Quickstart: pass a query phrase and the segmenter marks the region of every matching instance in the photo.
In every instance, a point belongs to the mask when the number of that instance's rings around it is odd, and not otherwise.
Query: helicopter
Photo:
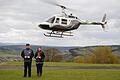
[[[75,17],[72,13],[70,14],[66,13],[66,10],[70,10],[72,9],[68,8],[65,6],[59,4],[55,4],[53,5],[59,6],[62,10],[61,14],[55,15],[47,20],[48,21],[43,22],[38,25],[39,27],[45,30],[48,30],[52,32],[50,32],[44,33],[44,36],[49,37],[54,37],[63,38],[63,36],[73,36],[71,31],[78,29],[80,25],[98,25],[102,26],[103,30],[105,29],[105,24],[107,24],[106,18],[106,14],[105,13],[102,19],[103,20],[99,22],[95,21],[94,22],[86,20],[80,20],[76,15]]]

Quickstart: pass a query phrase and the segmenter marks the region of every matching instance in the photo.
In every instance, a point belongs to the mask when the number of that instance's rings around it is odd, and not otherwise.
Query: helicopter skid
[[[69,33],[70,34],[68,34],[64,32],[63,34],[57,33],[52,33],[52,34],[57,35],[69,36],[73,36],[73,35]],[[51,34],[50,32],[47,32],[47,34]]]
[[[47,37],[56,37],[63,38],[63,36],[74,36],[72,35],[71,34],[71,32],[58,32],[53,31],[51,32],[47,32],[47,34],[43,34]],[[68,34],[66,33],[70,33]]]
[[[49,37],[53,37],[64,38],[61,36],[57,36],[53,35],[55,36],[48,34],[44,34],[44,36]]]

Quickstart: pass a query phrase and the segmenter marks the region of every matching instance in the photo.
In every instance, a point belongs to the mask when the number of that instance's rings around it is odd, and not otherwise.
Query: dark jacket
[[[43,64],[45,57],[43,50],[41,54],[39,59],[38,54],[38,52],[36,52],[34,57],[36,60],[36,64]]]
[[[32,62],[32,59],[34,55],[33,50],[28,48],[29,49],[24,49],[21,53],[21,57],[24,58],[24,62]]]

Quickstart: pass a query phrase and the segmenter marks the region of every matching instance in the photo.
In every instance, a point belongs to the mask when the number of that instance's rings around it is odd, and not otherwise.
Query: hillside
[[[73,47],[75,46],[71,47],[65,47],[51,46],[41,46],[42,47],[43,50],[50,48],[55,48],[59,50],[60,51],[62,52],[60,53],[66,53],[74,55],[87,55],[92,53],[95,47],[100,47],[98,46],[94,46],[80,47]],[[19,51],[19,54],[22,50],[23,49],[26,47],[23,45],[6,45],[4,46],[0,46],[0,53],[2,50],[2,52],[6,51],[11,52],[17,52],[18,53]],[[120,45],[110,45],[107,47],[111,47],[114,54],[117,54],[115,55],[120,56]],[[37,45],[33,45],[32,48],[35,52],[38,47],[41,47]]]
[[[63,47],[49,46],[42,46],[42,49],[45,50],[49,48],[50,49],[54,48],[60,51],[61,53],[60,54],[64,56],[64,60],[70,60],[77,56],[83,56],[91,54],[94,50],[95,47],[100,47],[98,46],[94,46],[80,47]],[[23,45],[3,45],[5,46],[0,46],[0,56],[7,55],[18,55],[19,56],[21,51],[23,51],[21,50],[25,48],[25,46]],[[119,57],[120,57],[120,45],[110,45],[107,47],[111,47],[112,48],[112,52]],[[32,48],[34,51],[34,53],[39,46],[37,45],[33,45]]]
[[[101,46],[88,46],[86,47],[79,47],[71,49],[68,51],[70,52],[74,55],[82,55],[82,56],[91,54],[94,50],[94,48],[99,47]],[[120,57],[120,45],[110,45],[106,47],[111,47],[112,48],[112,52],[116,55]]]
[[[58,50],[59,54],[63,56],[63,60],[65,61],[69,61],[73,60],[74,57],[79,56],[83,56],[92,54],[92,53],[96,47],[100,47],[98,46],[94,46],[80,47],[63,47],[49,46],[41,46],[44,52],[45,51],[48,49],[52,49],[55,48],[55,50]],[[3,61],[8,61],[9,59],[8,57],[10,56],[11,58],[10,59],[13,58],[13,60],[20,60],[21,59],[20,54],[23,48],[24,50],[25,46],[23,45],[3,45],[5,46],[0,46],[0,62]],[[112,52],[120,58],[120,45],[111,45],[107,46],[112,48]],[[39,46],[37,45],[32,45],[32,49],[34,50],[34,53]],[[51,52],[50,55],[52,55]]]
[[[5,51],[13,51],[19,53],[23,50],[22,49],[26,48],[25,47],[24,45],[6,45],[4,46],[0,46],[0,50]],[[77,48],[75,47],[63,47],[49,46],[41,46],[43,50],[50,48],[54,48],[57,49],[62,52],[62,53],[67,52],[71,49]],[[38,47],[41,47],[37,45],[33,45],[32,48],[34,51],[35,52]]]

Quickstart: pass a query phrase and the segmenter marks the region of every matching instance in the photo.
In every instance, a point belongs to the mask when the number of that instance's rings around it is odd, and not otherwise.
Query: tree
[[[85,61],[83,62],[88,63],[96,63],[96,56],[92,54],[90,55],[85,56],[85,60],[84,58]]]
[[[46,61],[53,62],[55,62],[62,61],[63,57],[62,54],[58,49],[54,48],[49,48],[44,50],[46,57]]]
[[[112,52],[112,48],[110,47],[103,46],[101,47],[96,47],[93,52],[93,54],[89,57],[92,57],[93,60],[94,58],[93,63],[118,63],[119,61],[119,60],[116,55],[115,56]]]
[[[94,48],[93,53],[89,55],[85,55],[84,57],[78,56],[74,58],[74,61],[78,63],[108,63],[112,64],[115,63],[119,63],[120,62],[118,57],[112,53],[112,48],[111,47],[101,46],[102,47],[98,47]]]
[[[78,56],[74,57],[74,60],[73,61],[77,63],[84,63],[84,57],[82,56]]]

